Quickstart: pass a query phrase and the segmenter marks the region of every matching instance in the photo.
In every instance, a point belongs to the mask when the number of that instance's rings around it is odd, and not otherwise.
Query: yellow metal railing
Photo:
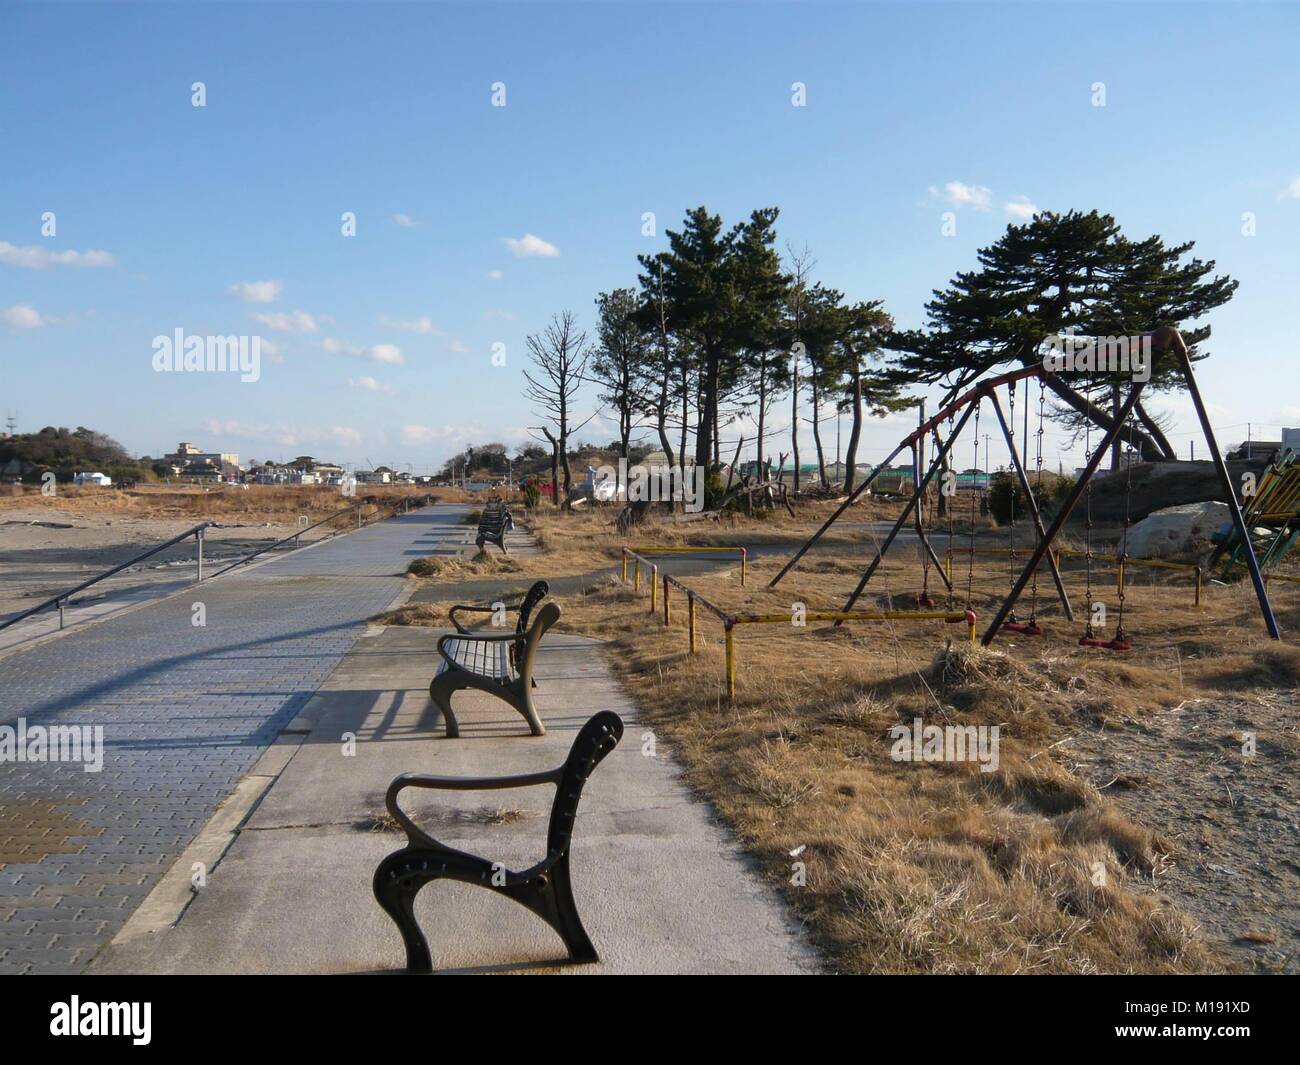
[[[724,628],[727,697],[734,700],[736,661],[735,629],[743,625],[796,624],[797,619],[803,622],[899,621],[940,620],[950,624],[966,623],[969,642],[976,643],[976,614],[970,610],[936,610],[894,611],[872,610],[826,611],[813,610],[796,615],[794,611],[782,613],[752,613],[734,614],[717,605],[673,575],[658,572],[657,566],[636,550],[622,547],[621,579],[624,584],[629,584],[629,568],[634,591],[640,591],[640,569],[643,564],[650,570],[650,612],[658,614],[658,585],[662,583],[662,620],[665,627],[672,627],[672,591],[674,587],[685,595],[687,603],[686,623],[689,653],[698,653],[697,630],[698,612],[701,608],[719,618]]]
[[[642,555],[665,554],[700,555],[734,555],[739,558],[742,587],[746,584],[747,570],[747,548],[740,546],[725,545],[721,546],[638,546],[623,548],[625,552]]]

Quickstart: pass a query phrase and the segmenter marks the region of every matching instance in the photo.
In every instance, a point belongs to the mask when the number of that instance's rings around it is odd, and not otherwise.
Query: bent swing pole
[[[1004,416],[995,390],[992,395],[993,406],[1003,434],[1007,442],[1019,482],[1026,495],[1032,518],[1038,534],[1040,542],[1045,535],[1045,529],[1041,518],[1041,514],[1021,461],[1015,447],[1012,431]],[[1074,612],[1062,579],[1054,552],[1048,552],[1047,559],[1055,585],[1067,619],[1072,623],[1075,619]]]
[[[906,440],[898,445],[882,462],[875,467],[867,477],[826,520],[814,535],[807,541],[772,579],[767,586],[774,587],[858,497],[872,484],[874,480],[908,445],[910,441]]]
[[[1066,523],[1103,457],[1117,438],[1141,393],[1144,382],[1136,382],[1112,425],[1090,457],[1088,463],[1058,513],[1051,526],[1034,550],[1007,598],[1002,604],[981,640],[982,645],[987,647],[996,636],[1029,580],[1054,540]]]
[[[893,541],[909,517],[919,498],[915,491],[853,592],[842,609],[844,611],[850,610],[859,597],[883,559]],[[921,484],[922,490],[930,482],[941,467],[943,462],[966,423],[974,413],[979,405],[973,404],[967,406],[965,411],[946,441],[938,451],[930,468]]]
[[[1266,626],[1271,637],[1276,640],[1281,640],[1280,631],[1267,593],[1249,532],[1246,527],[1231,479],[1219,449],[1194,376],[1185,344],[1178,335],[1178,343],[1173,345],[1179,362],[1181,371],[1191,397],[1224,494],[1224,500],[1228,506],[1236,533],[1241,542],[1243,552]]]

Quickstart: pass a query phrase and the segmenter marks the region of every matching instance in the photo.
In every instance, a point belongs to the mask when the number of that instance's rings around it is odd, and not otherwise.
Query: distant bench
[[[545,735],[545,729],[532,702],[533,670],[537,648],[543,635],[560,617],[560,607],[552,602],[542,607],[534,619],[532,613],[550,591],[547,582],[536,582],[520,603],[513,606],[481,606],[459,605],[452,607],[449,615],[458,632],[440,637],[437,647],[441,660],[429,689],[430,698],[443,714],[447,738],[457,738],[460,730],[451,706],[451,693],[464,689],[477,689],[493,694],[517,710],[528,723],[533,736]],[[493,613],[499,609],[519,612],[514,633],[491,634],[465,628],[456,616],[462,613]]]
[[[507,532],[513,531],[514,525],[512,517],[508,509],[501,500],[493,499],[488,501],[481,514],[477,529],[476,546],[481,550],[486,542],[494,543],[505,553],[504,537]]]

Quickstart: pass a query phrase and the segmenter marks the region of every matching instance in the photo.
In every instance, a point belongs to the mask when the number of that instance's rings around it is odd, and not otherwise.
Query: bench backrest
[[[557,622],[561,614],[560,606],[552,601],[542,606],[531,626],[512,642],[511,664],[517,673],[531,678],[537,647],[546,631]]]
[[[549,586],[547,581],[539,580],[528,590],[520,604],[516,632],[521,635],[527,632],[533,611],[541,601],[545,599],[549,593]]]
[[[613,711],[601,711],[588,720],[576,737],[562,770],[553,805],[548,830],[548,854],[558,854],[566,850],[571,839],[582,788],[595,767],[610,753],[622,738],[624,727],[621,718]]]

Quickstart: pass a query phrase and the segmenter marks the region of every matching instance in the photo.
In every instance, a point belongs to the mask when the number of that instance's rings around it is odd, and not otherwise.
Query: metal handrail
[[[0,631],[47,608],[57,605],[60,611],[60,629],[63,629],[63,604],[73,596],[101,581],[192,536],[196,537],[198,544],[196,583],[203,582],[202,531],[209,527],[223,527],[220,522],[208,521],[194,526],[182,533],[88,580],[14,616],[0,622]],[[368,504],[362,499],[312,525],[298,529],[295,533],[256,550],[207,578],[212,579],[289,540],[298,538],[304,533],[359,507]],[[401,502],[405,505],[409,504],[410,497],[402,497]],[[395,499],[391,504],[394,509],[398,503]],[[362,527],[359,514],[358,528]],[[378,508],[384,504],[375,504]]]
[[[57,604],[60,609],[60,628],[62,628],[62,604],[74,595],[95,584],[193,535],[199,540],[199,572],[198,579],[202,580],[202,530],[220,524],[215,522],[203,522],[168,540],[92,578],[0,623],[2,629]]]

